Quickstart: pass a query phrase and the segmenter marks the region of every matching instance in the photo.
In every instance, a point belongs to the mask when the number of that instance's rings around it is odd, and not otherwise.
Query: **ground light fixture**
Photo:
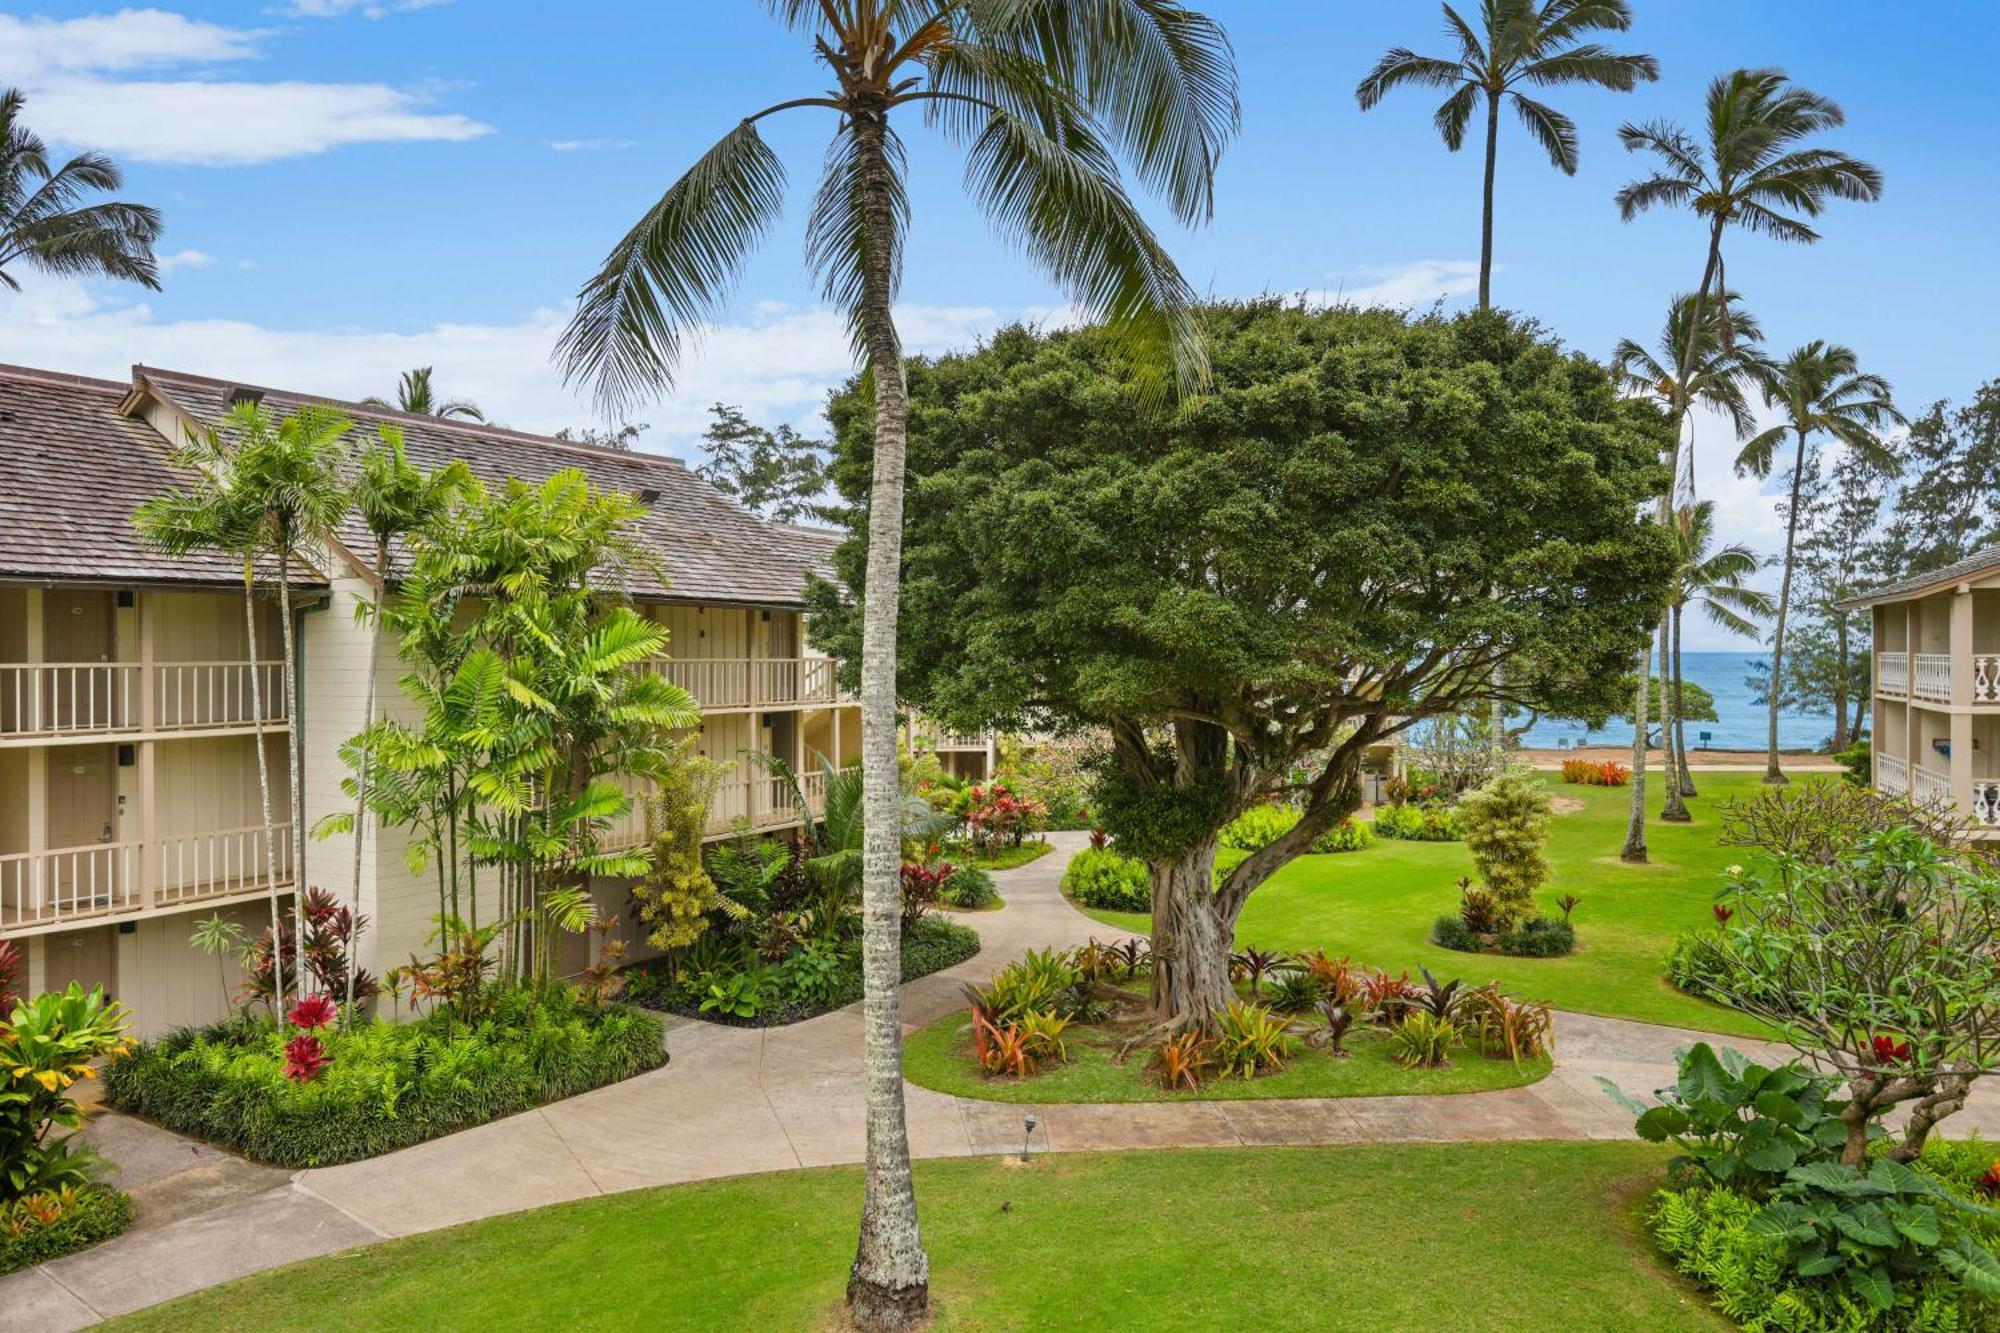
[[[1035,1114],[1031,1112],[1024,1117],[1024,1143],[1022,1157],[1023,1162],[1029,1160],[1032,1136],[1038,1122]]]

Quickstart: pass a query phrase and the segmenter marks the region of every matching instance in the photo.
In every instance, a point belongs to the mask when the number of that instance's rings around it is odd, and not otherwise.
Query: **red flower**
[[[331,1061],[317,1037],[307,1032],[286,1043],[283,1076],[290,1080],[300,1082],[313,1081]]]
[[[1989,1198],[2000,1197],[2000,1160],[1996,1160],[1975,1184],[1979,1193]]]
[[[1872,1055],[1877,1065],[1888,1065],[1906,1061],[1910,1054],[1910,1046],[1907,1041],[1897,1042],[1888,1036],[1876,1035],[1871,1038]]]
[[[328,1026],[337,1018],[337,1004],[328,996],[321,993],[300,999],[288,1013],[289,1022],[294,1026],[306,1029],[316,1029]]]
[[[1719,926],[1726,926],[1735,913],[1735,909],[1720,903],[1712,905],[1712,913]]]

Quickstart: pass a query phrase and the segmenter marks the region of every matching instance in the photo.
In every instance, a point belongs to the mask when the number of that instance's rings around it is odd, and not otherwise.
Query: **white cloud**
[[[1307,294],[1308,299],[1324,303],[1349,304],[1362,307],[1379,306],[1401,309],[1426,307],[1439,300],[1477,290],[1478,262],[1471,260],[1422,260],[1394,266],[1365,266],[1335,276],[1338,280],[1334,287]]]
[[[217,261],[214,256],[197,249],[188,248],[174,253],[157,257],[158,268],[162,274],[168,274],[180,270],[212,267]]]
[[[404,12],[434,7],[451,2],[449,0],[291,0],[277,11],[293,17],[320,18],[339,17],[351,12],[359,12],[366,18],[379,19],[392,12]]]
[[[544,431],[591,423],[596,416],[585,394],[567,389],[549,356],[569,312],[542,308],[508,324],[443,323],[411,333],[363,329],[293,330],[222,319],[161,320],[147,303],[115,304],[90,287],[26,272],[21,294],[0,293],[0,361],[119,379],[137,362],[349,399],[390,392],[401,370],[432,364],[443,392],[479,403],[493,420],[522,429]],[[707,425],[709,406],[718,401],[739,405],[754,419],[820,430],[823,399],[854,367],[844,318],[831,309],[787,309],[704,330],[671,397],[636,408],[634,419],[651,424],[644,448],[683,453]],[[989,307],[910,306],[897,309],[906,346],[915,353],[967,346],[1001,321]]]
[[[611,151],[620,150],[636,146],[636,140],[609,138],[572,138],[547,141],[547,147],[558,152],[603,151]]]
[[[57,74],[108,73],[239,60],[255,56],[258,33],[194,20],[157,9],[125,9],[113,14],[61,19],[0,15],[0,82],[28,84]]]
[[[351,144],[423,141],[461,142],[491,133],[490,127],[463,115],[430,109],[433,91],[369,83],[326,83],[300,80],[263,82],[210,77],[210,66],[257,57],[265,32],[221,26],[154,9],[125,9],[113,14],[61,19],[0,17],[0,82],[21,86],[29,96],[31,124],[44,136],[69,146],[86,146],[135,160],[208,165],[243,165],[312,154]],[[303,0],[312,4],[344,4],[346,0]],[[180,77],[156,77],[170,70]]]

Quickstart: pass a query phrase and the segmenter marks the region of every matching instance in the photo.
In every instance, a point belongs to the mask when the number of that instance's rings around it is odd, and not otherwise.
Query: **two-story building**
[[[2000,837],[2000,544],[1936,571],[1869,590],[1843,604],[1848,609],[1868,609],[1872,617],[1872,742],[1874,786],[1881,791],[1908,795],[1918,802],[1950,802],[1971,825],[1975,836]]]
[[[313,558],[294,586],[300,672],[296,698],[286,698],[276,603],[260,599],[253,660],[239,567],[219,553],[168,558],[140,540],[131,515],[142,501],[180,483],[172,446],[246,400],[280,417],[323,398],[140,366],[127,383],[0,366],[0,936],[25,945],[29,988],[100,983],[133,1007],[140,1032],[220,1017],[239,978],[233,962],[203,956],[189,941],[196,919],[217,912],[252,934],[266,926],[271,877],[286,895],[304,883],[347,897],[353,878],[350,840],[300,838],[289,825],[286,723],[295,709],[302,723],[306,826],[350,805],[337,749],[361,727],[371,638],[353,614],[357,600],[377,597],[385,572],[370,568],[373,542],[355,525]],[[767,523],[735,505],[673,458],[583,445],[506,429],[331,402],[353,420],[357,445],[385,424],[401,429],[411,461],[429,468],[460,458],[491,484],[578,467],[596,487],[628,492],[646,507],[634,530],[660,570],[633,572],[631,600],[669,630],[669,654],[654,666],[701,701],[700,753],[731,766],[711,806],[710,836],[722,837],[740,820],[774,831],[798,822],[789,794],[754,756],[784,756],[802,773],[809,800],[821,795],[820,755],[842,764],[859,757],[859,711],[838,690],[833,662],[808,650],[803,621],[805,580],[827,559],[828,535]],[[436,908],[430,881],[407,868],[405,833],[377,829],[366,839],[359,907],[373,922],[359,944],[359,962],[379,973],[423,947]],[[404,670],[389,638],[378,666],[378,708],[407,709],[395,683]],[[265,847],[256,746],[261,731],[272,794],[276,845]],[[645,833],[637,811],[609,833],[612,845],[635,844]],[[622,885],[600,890],[607,911],[625,912]]]

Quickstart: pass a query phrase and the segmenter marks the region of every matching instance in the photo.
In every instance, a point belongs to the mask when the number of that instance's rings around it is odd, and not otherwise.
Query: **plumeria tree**
[[[905,131],[921,124],[964,152],[966,185],[994,226],[1064,288],[1088,317],[1106,319],[1154,386],[1150,400],[1202,383],[1204,365],[1189,313],[1193,294],[1118,177],[1121,156],[1183,223],[1210,216],[1214,169],[1239,120],[1233,55],[1219,26],[1176,0],[766,0],[769,10],[822,64],[832,84],[750,112],[693,164],[615,246],[584,290],[558,353],[571,376],[593,382],[609,406],[669,387],[689,337],[724,304],[749,252],[774,224],[786,193],[785,169],[759,128],[774,114],[824,112],[834,128],[806,225],[806,260],[844,316],[873,387],[877,442],[867,516],[871,537],[867,635],[859,647],[866,819],[863,970],[867,1145],[861,1233],[847,1291],[851,1315],[861,1328],[903,1328],[923,1317],[929,1277],[911,1183],[901,1072],[896,645],[907,409],[901,344],[894,309],[910,219]]]

